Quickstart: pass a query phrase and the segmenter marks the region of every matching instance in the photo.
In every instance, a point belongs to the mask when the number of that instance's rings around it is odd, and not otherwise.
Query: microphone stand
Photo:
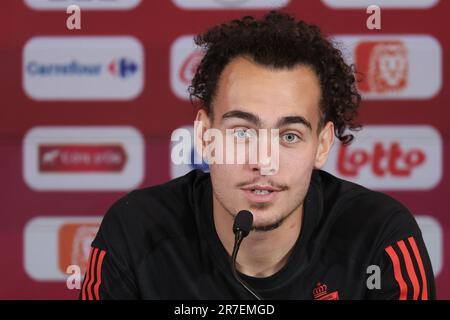
[[[256,299],[259,300],[263,300],[261,296],[260,296],[252,289],[250,287],[245,281],[241,279],[237,272],[236,267],[236,259],[239,248],[242,241],[244,237],[243,232],[242,230],[238,230],[235,234],[235,240],[232,254],[231,265],[233,275],[238,282]]]

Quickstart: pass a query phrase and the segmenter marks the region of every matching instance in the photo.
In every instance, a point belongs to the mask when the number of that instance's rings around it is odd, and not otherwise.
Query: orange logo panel
[[[398,92],[404,89],[407,85],[408,74],[409,70],[408,53],[406,46],[400,41],[370,41],[359,43],[356,48],[356,61],[357,71],[363,74],[363,80],[357,85],[362,92],[371,93],[375,93]]]
[[[69,265],[76,265],[80,266],[83,275],[85,272],[87,261],[92,242],[99,228],[100,224],[98,223],[88,223],[84,224],[76,223],[67,223],[60,228],[58,236],[59,244],[59,268],[64,274]]]

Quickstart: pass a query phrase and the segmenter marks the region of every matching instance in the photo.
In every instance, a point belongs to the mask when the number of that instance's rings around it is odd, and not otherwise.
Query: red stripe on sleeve
[[[104,257],[106,253],[104,250],[101,250],[98,261],[97,266],[97,281],[94,287],[94,295],[97,300],[100,300],[99,293],[99,288],[101,284],[101,270]]]
[[[93,248],[91,248],[90,251],[86,267],[85,277],[84,282],[82,288],[82,300],[86,300],[86,286],[89,281],[89,274],[91,266],[91,262],[93,250]]]
[[[92,289],[92,285],[94,280],[95,264],[97,259],[98,253],[98,248],[95,248],[93,255],[93,258],[90,270],[90,280],[88,284],[87,289],[88,298],[89,300],[93,300]]]
[[[413,286],[413,300],[418,300],[419,295],[420,291],[420,287],[414,267],[408,250],[403,240],[397,242],[398,245],[402,253],[405,260],[407,272]]]
[[[418,264],[422,280],[423,289],[422,292],[422,300],[428,300],[427,284],[427,280],[422,260],[416,243],[414,238],[409,236],[408,240],[410,244]]]
[[[388,254],[392,262],[394,270],[394,275],[397,282],[400,288],[400,291],[399,300],[406,300],[407,296],[407,286],[402,276],[400,264],[399,260],[397,255],[391,245],[384,250],[388,253]]]

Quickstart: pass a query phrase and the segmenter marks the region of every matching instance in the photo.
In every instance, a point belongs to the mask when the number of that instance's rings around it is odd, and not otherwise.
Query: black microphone
[[[233,231],[235,235],[235,239],[234,246],[232,254],[231,265],[233,275],[238,282],[250,293],[258,300],[263,300],[262,297],[257,294],[245,281],[241,279],[237,272],[236,267],[236,259],[239,248],[242,241],[244,237],[248,235],[251,229],[253,221],[253,215],[250,211],[242,210],[238,212],[235,218],[233,226]]]

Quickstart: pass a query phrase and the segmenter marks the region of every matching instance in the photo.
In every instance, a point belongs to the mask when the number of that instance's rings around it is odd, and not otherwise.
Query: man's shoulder
[[[169,208],[181,205],[185,206],[186,204],[190,202],[194,192],[198,192],[198,189],[203,185],[205,181],[209,179],[209,174],[198,170],[193,170],[182,176],[175,178],[164,183],[134,190],[123,197],[120,201],[125,201],[137,204],[143,204],[162,205]]]
[[[104,216],[102,225],[125,229],[125,231],[140,230],[144,230],[147,232],[154,230],[153,234],[158,234],[167,230],[172,230],[175,232],[182,227],[188,227],[188,221],[193,221],[195,194],[199,191],[197,189],[204,184],[205,180],[209,178],[207,174],[197,170],[194,170],[183,176],[158,185],[137,189],[132,191],[115,201]]]
[[[349,241],[371,241],[381,246],[395,239],[400,239],[411,235],[420,233],[420,231],[414,217],[406,206],[391,196],[385,193],[369,189],[361,185],[334,176],[324,171],[319,171],[322,188],[324,207],[326,212],[328,209],[328,224],[334,235],[341,236]]]
[[[385,193],[373,190],[358,184],[335,176],[325,171],[318,170],[318,173],[322,191],[324,204],[330,211],[340,209],[339,212],[351,215],[367,217],[373,216],[382,218],[386,215],[388,216],[394,212],[410,212],[400,201]]]

